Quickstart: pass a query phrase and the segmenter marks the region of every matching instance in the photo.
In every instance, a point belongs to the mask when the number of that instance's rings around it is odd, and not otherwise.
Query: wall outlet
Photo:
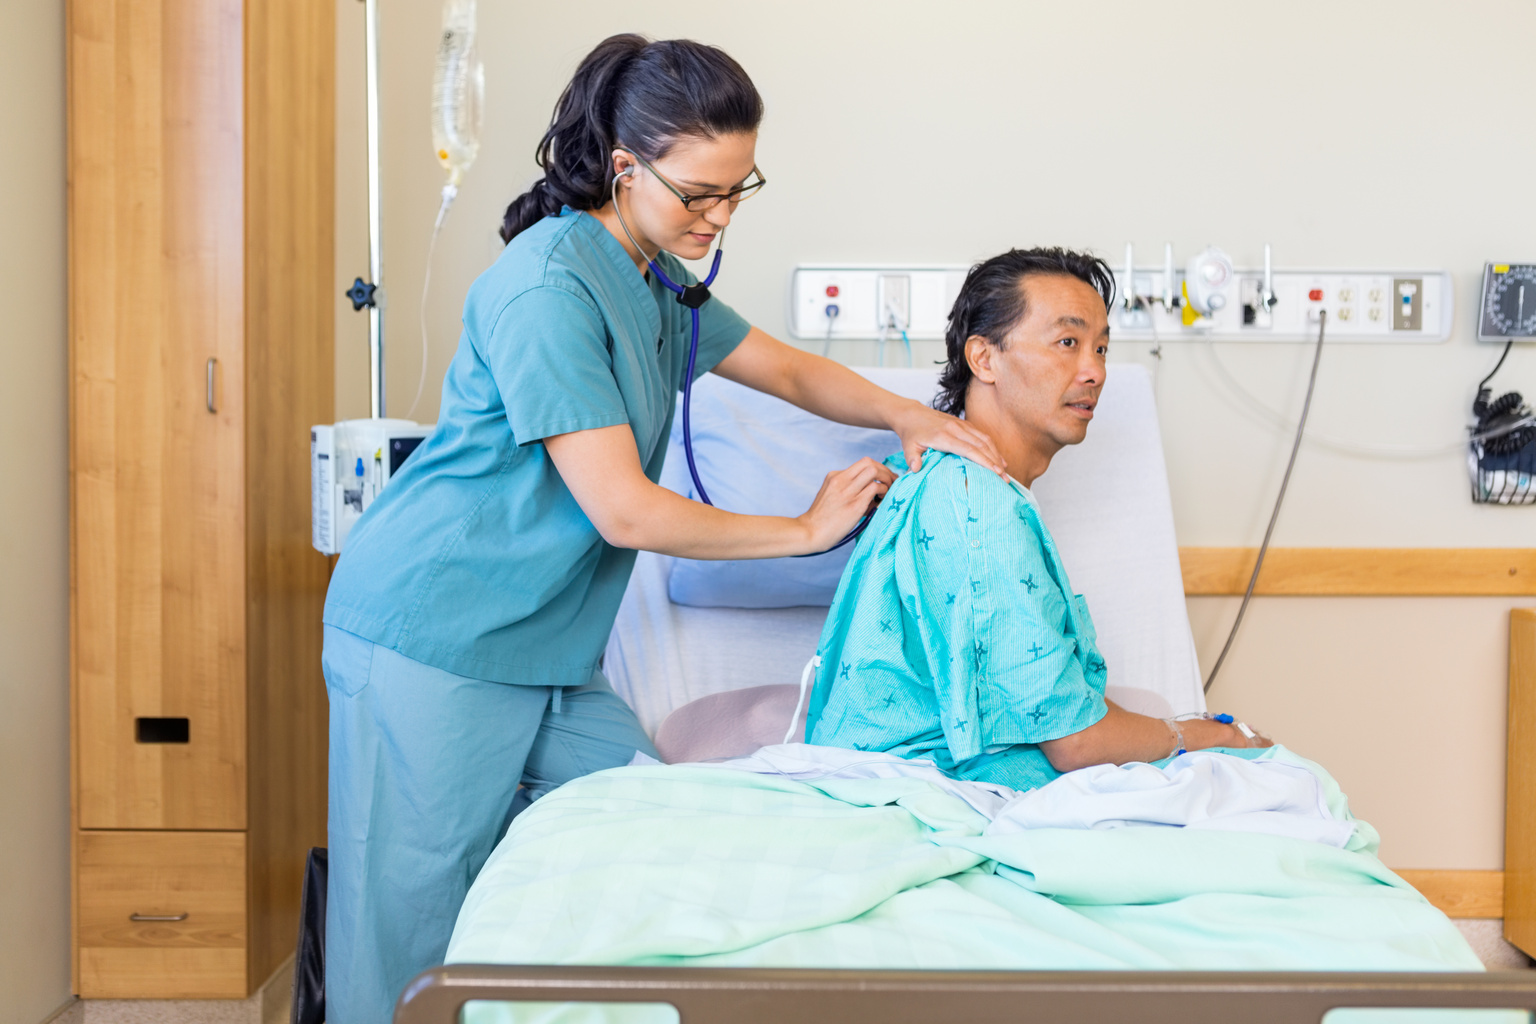
[[[877,279],[877,325],[895,331],[906,331],[911,325],[911,276],[904,274],[881,274]]]
[[[876,264],[808,264],[795,267],[790,286],[790,328],[793,336],[802,339],[875,339],[905,330],[910,341],[944,339],[948,314],[969,269],[968,265]],[[839,315],[830,318],[825,309],[835,303]]]

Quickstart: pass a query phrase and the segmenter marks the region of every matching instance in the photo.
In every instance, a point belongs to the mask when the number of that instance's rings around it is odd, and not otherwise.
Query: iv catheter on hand
[[[703,503],[714,507],[697,470],[691,435],[691,390],[694,379],[700,331],[700,308],[711,296],[709,287],[717,277],[723,252],[724,227],[720,230],[712,263],[706,278],[701,282],[685,286],[672,281],[654,258],[648,256],[629,230],[618,202],[618,180],[634,172],[632,167],[612,178],[612,195],[615,215],[631,245],[645,258],[649,269],[668,290],[674,293],[677,302],[690,310],[691,324],[690,344],[683,386],[683,439],[688,471],[696,493]],[[869,524],[875,514],[871,511],[866,513],[850,532],[830,548],[793,557],[811,557],[837,550],[855,540]]]

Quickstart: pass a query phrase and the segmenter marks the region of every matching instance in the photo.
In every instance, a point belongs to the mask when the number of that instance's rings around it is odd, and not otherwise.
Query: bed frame
[[[1451,973],[1043,972],[887,971],[769,969],[505,966],[454,965],[426,971],[409,985],[397,1005],[394,1024],[455,1024],[468,1001],[668,1003],[678,1009],[683,1024],[811,1024],[926,1024],[957,1019],[976,1024],[1028,1021],[1032,1024],[1107,1024],[1113,1022],[1188,1024],[1289,1024],[1318,1022],[1335,1007],[1479,1008],[1536,1011],[1536,972]]]
[[[1296,1024],[1314,1024],[1335,1007],[1456,1008],[1521,1009],[1536,1016],[1536,970],[1481,973],[1245,972],[1007,972],[452,965],[425,971],[407,987],[396,1006],[394,1024],[457,1024],[468,1001],[670,1003],[679,1011],[683,1024],[813,1024],[927,1024],[954,1019],[983,1024],[1028,1020],[1032,1024],[1096,1024],[1125,1021],[1179,1024]],[[1511,612],[1506,855],[1504,898],[1505,937],[1527,952],[1536,951],[1536,608],[1518,608]]]

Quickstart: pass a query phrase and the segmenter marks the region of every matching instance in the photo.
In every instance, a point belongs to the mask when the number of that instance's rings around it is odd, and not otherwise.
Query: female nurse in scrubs
[[[870,459],[828,476],[809,511],[796,518],[736,515],[686,499],[657,485],[689,346],[689,313],[646,267],[652,256],[675,283],[694,283],[678,260],[703,258],[743,201],[763,185],[754,160],[762,100],[745,72],[723,51],[693,42],[622,35],[607,39],[584,59],[560,99],[537,156],[546,175],[509,206],[502,231],[507,249],[467,293],[462,340],[445,378],[438,426],[354,528],[331,583],[325,610],[324,671],[331,706],[326,994],[329,1024],[380,1024],[413,974],[441,962],[463,897],[512,817],[530,801],[579,775],[628,763],[637,751],[655,753],[630,708],[610,689],[598,666],[638,549],[697,559],[769,558],[822,551],[844,537],[894,478]],[[837,364],[781,344],[713,297],[703,305],[696,376],[710,370],[839,422],[896,431],[914,469],[928,447],[960,454],[1003,472],[991,439],[961,421],[884,391]]]

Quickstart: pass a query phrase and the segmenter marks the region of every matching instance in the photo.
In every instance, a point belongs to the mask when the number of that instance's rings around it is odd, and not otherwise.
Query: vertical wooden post
[[[1536,955],[1536,608],[1518,608],[1511,611],[1506,814],[1504,923],[1504,938],[1529,955]]]

